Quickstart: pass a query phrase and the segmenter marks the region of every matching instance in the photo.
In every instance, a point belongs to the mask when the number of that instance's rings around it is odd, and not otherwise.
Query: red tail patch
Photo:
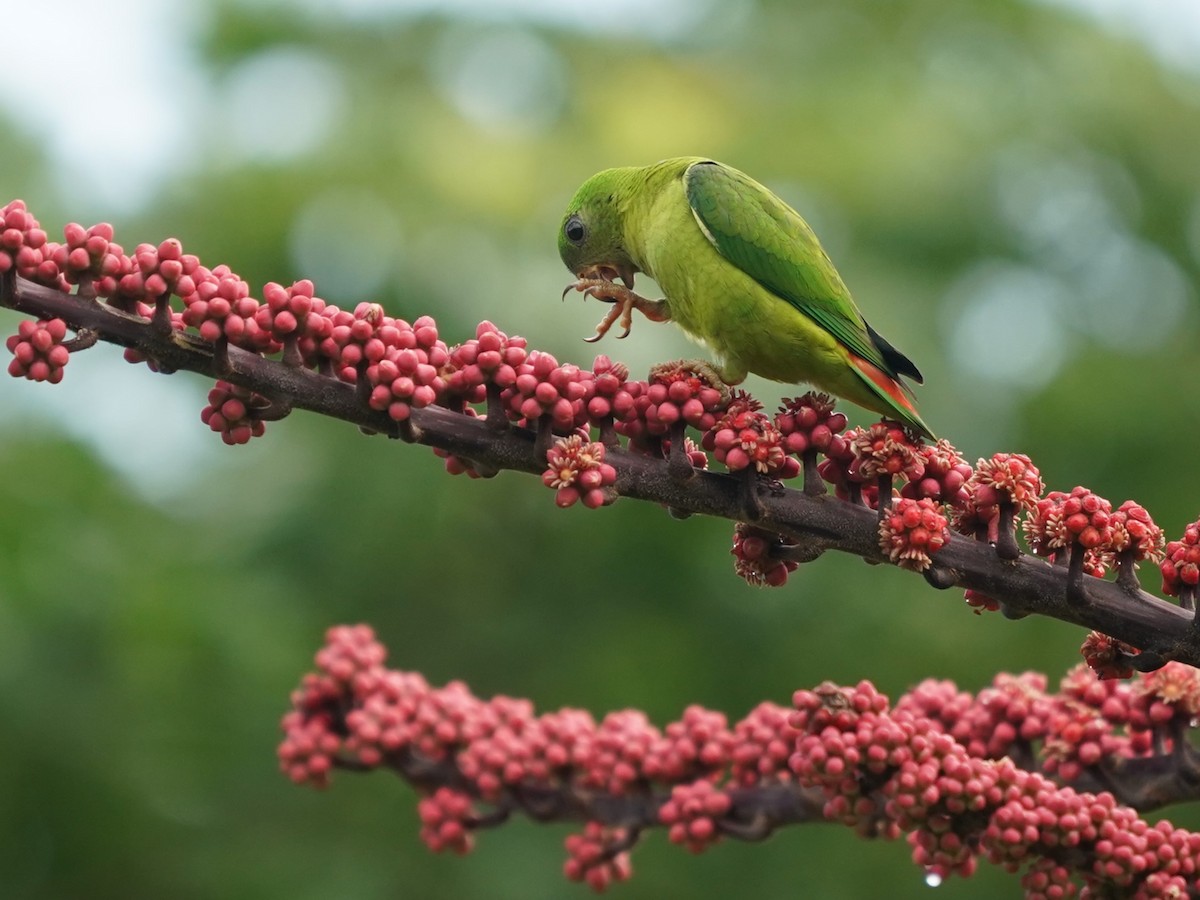
[[[919,414],[914,404],[908,395],[903,385],[889,376],[876,366],[850,352],[849,357],[854,366],[863,374],[878,388],[895,402],[901,408],[910,412],[919,420]]]

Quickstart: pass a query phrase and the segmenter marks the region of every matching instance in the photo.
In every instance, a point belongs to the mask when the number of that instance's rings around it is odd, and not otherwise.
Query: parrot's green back
[[[737,384],[749,371],[780,382],[808,382],[930,435],[899,376],[906,375],[920,381],[918,368],[866,324],[838,273],[807,224],[791,207],[745,174],[707,159],[692,158],[669,159],[649,167],[608,170],[589,180],[568,207],[596,224],[583,243],[604,259],[588,259],[559,244],[568,267],[579,261],[619,263],[652,276],[664,291],[672,320],[719,355],[726,380]]]

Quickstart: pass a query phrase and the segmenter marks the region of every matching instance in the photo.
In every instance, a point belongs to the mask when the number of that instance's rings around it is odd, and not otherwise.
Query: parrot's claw
[[[701,377],[711,387],[719,391],[721,406],[727,406],[733,398],[732,387],[740,382],[740,380],[730,381],[728,376],[715,364],[706,360],[687,358],[652,365],[648,373],[652,379],[662,374],[673,373],[683,369]]]
[[[609,332],[613,325],[619,323],[623,330],[617,337],[622,339],[628,336],[632,327],[632,317],[634,309],[641,311],[649,320],[658,322],[667,321],[669,317],[665,300],[650,300],[639,295],[627,287],[602,278],[581,278],[566,287],[563,292],[563,299],[572,289],[583,293],[585,300],[588,296],[614,305],[597,326],[594,336],[583,339],[588,342],[596,342]]]
[[[611,301],[615,304],[606,314],[596,328],[595,334],[590,337],[584,338],[585,342],[594,343],[600,340],[611,328],[619,318],[623,331],[617,335],[618,339],[623,339],[630,334],[632,323],[632,307]]]

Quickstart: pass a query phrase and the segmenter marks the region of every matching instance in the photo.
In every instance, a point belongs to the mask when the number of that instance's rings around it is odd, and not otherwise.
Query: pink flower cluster
[[[627,367],[598,355],[590,372],[569,364],[561,365],[549,354],[533,350],[518,371],[516,384],[502,393],[510,421],[529,426],[542,416],[548,416],[555,433],[566,434],[578,428],[597,427],[606,441],[614,440],[608,429],[629,439],[631,448],[651,453],[662,453],[663,439],[678,423],[702,430],[711,427],[724,405],[720,391],[709,383],[705,376],[677,363],[656,367],[649,381],[630,381]]]
[[[616,419],[626,420],[634,407],[635,397],[628,387],[630,371],[625,364],[613,361],[606,355],[599,355],[594,360],[592,373],[593,377],[594,391],[588,402],[588,415],[590,420],[603,430],[605,426],[609,425]],[[634,390],[640,392],[641,382],[634,382]]]
[[[924,465],[917,452],[918,444],[900,427],[891,423],[881,422],[856,432],[852,442],[856,457],[851,466],[852,472],[866,480],[884,476],[901,477],[908,481],[913,481],[924,475]]]
[[[587,823],[582,833],[569,835],[564,842],[569,857],[563,867],[564,874],[570,881],[585,882],[596,892],[602,892],[615,882],[628,880],[632,874],[632,866],[627,848],[629,835],[626,829],[609,827],[595,821]]]
[[[1130,678],[1134,671],[1132,657],[1140,652],[1135,648],[1128,644],[1093,630],[1087,636],[1081,646],[1080,651],[1086,665],[1102,679],[1123,679]]]
[[[1022,509],[1031,510],[1045,489],[1038,469],[1026,455],[1015,453],[998,453],[986,460],[980,460],[969,482],[974,484],[973,498],[977,507],[993,507],[1005,500]]]
[[[853,428],[839,436],[842,440],[834,441],[824,453],[825,459],[818,464],[818,471],[822,478],[833,487],[835,496],[840,499],[856,503],[861,503],[873,508],[878,506],[878,485],[867,484],[868,480],[861,472],[861,465],[857,463],[855,448],[857,439],[865,429]]]
[[[1126,500],[1112,515],[1111,520],[1112,528],[1111,551],[1119,557],[1123,554],[1127,554],[1131,560],[1147,560],[1158,563],[1164,557],[1164,536],[1161,528],[1154,523],[1148,512],[1144,507],[1132,500]]]
[[[670,797],[660,808],[659,819],[668,829],[668,838],[672,843],[681,844],[694,853],[702,852],[720,839],[720,832],[716,823],[729,812],[732,802],[730,795],[707,780],[693,783],[677,785],[672,788]]]
[[[435,403],[446,387],[441,371],[449,359],[448,347],[440,340],[433,317],[423,316],[411,323],[385,315],[379,304],[359,304],[347,329],[347,342],[340,343],[340,326],[335,325],[331,337],[322,343],[322,348],[331,341],[338,345],[339,377],[347,381],[357,381],[359,369],[365,366],[362,373],[371,389],[369,403],[372,408],[385,411],[393,421],[406,421],[414,408],[420,409]]]
[[[567,433],[587,423],[586,407],[589,391],[590,374],[574,365],[560,366],[553,355],[540,351],[532,351],[517,369],[514,384],[503,393],[510,418],[520,423],[532,424],[543,416],[548,417],[557,433]]]
[[[1122,762],[1152,757],[1169,766],[1200,707],[1200,672],[1174,662],[1133,682],[1103,681],[1082,665],[1067,674],[1058,693],[1047,693],[1044,675],[1002,675],[975,696],[944,681],[925,681],[893,705],[867,681],[846,688],[828,682],[794,696],[792,710],[764,702],[731,727],[722,714],[695,705],[660,730],[636,709],[610,713],[598,722],[584,710],[568,709],[537,715],[530,701],[508,697],[476,698],[461,681],[434,688],[419,674],[385,668],[386,652],[368,626],[330,628],[314,673],[305,676],[283,721],[280,766],[293,781],[325,787],[335,767],[354,771],[387,768],[418,785],[422,840],[434,851],[468,852],[479,832],[522,810],[541,820],[585,817],[584,830],[567,838],[566,876],[601,890],[632,875],[629,852],[643,828],[664,827],[671,841],[697,853],[728,837],[758,837],[797,819],[779,817],[767,794],[795,790],[797,803],[823,802],[824,814],[872,837],[908,837],[915,863],[938,876],[971,875],[981,858],[1018,873],[1029,898],[1068,896],[1080,889],[1149,897],[1164,889],[1200,890],[1200,836],[1162,821],[1152,826],[1108,793],[1092,794],[1055,784],[1048,776],[1070,782],[1102,771],[1131,793],[1139,789],[1137,769]],[[741,822],[759,821],[753,834]]]
[[[1160,568],[1163,581],[1163,592],[1169,595],[1182,597],[1185,593],[1191,597],[1193,608],[1197,586],[1200,582],[1200,520],[1188,525],[1181,540],[1171,541],[1166,544],[1165,555]]]
[[[846,415],[835,411],[835,400],[825,393],[810,392],[800,397],[784,400],[774,419],[774,424],[784,438],[786,452],[800,456],[811,452],[832,453],[836,455],[838,449],[846,440],[839,436],[847,426]]]
[[[880,479],[886,478],[891,485],[893,478],[911,482],[923,479],[925,469],[922,445],[897,424],[884,421],[866,428],[856,428],[844,433],[844,441],[830,447],[820,468],[821,475],[833,485],[839,497],[852,500],[860,499],[870,506],[877,506]]]
[[[181,293],[184,309],[182,317],[185,324],[196,329],[201,338],[214,343],[224,339],[235,345],[252,351],[275,352],[279,349],[272,341],[270,335],[258,326],[257,314],[260,307],[259,301],[250,296],[250,285],[225,265],[220,265],[211,270],[197,267],[198,278],[193,277],[195,289],[189,293]],[[170,260],[162,260],[161,255],[157,262],[160,273]]]
[[[1037,501],[1023,525],[1026,540],[1035,553],[1055,560],[1060,553],[1082,553],[1083,571],[1100,578],[1114,564],[1130,576],[1138,561],[1147,560],[1158,564],[1164,557],[1164,540],[1162,531],[1142,506],[1131,500],[1125,501],[1115,512],[1108,500],[1081,486],[1068,493],[1053,490]],[[1172,594],[1164,577],[1164,592]]]
[[[704,435],[701,446],[706,450],[713,451],[718,461],[722,463],[732,472],[747,470],[776,478],[792,478],[800,473],[799,461],[785,450],[784,437],[771,418],[761,411],[761,403],[739,391],[722,415]]]
[[[935,502],[927,497],[917,500],[902,496],[880,519],[880,536],[882,545],[893,563],[903,568],[922,571],[932,566],[932,557],[949,539],[948,522]]]
[[[1084,487],[1076,487],[1062,501],[1058,519],[1060,530],[1057,539],[1062,545],[1077,543],[1087,549],[1096,549],[1112,542],[1111,517],[1111,503]]]
[[[314,359],[316,355],[316,343],[330,336],[333,322],[322,314],[326,307],[325,301],[315,295],[315,285],[308,279],[295,282],[286,288],[276,282],[268,282],[263,289],[264,302],[255,312],[255,324],[274,341],[282,346],[293,343],[299,351],[299,342],[305,340],[306,344],[302,353],[303,358]]]
[[[1014,453],[997,453],[988,459],[980,459],[964,486],[965,500],[956,508],[953,523],[958,532],[984,540],[997,541],[1001,523],[1002,504],[1008,504],[1013,512],[1033,510],[1044,488],[1040,473],[1027,455]]]
[[[1112,540],[1110,523],[1111,503],[1080,485],[1068,493],[1054,490],[1035,502],[1032,515],[1027,519],[1024,527],[1028,541],[1035,552],[1053,558],[1055,551],[1071,547],[1076,541],[1085,549],[1099,551]]]
[[[69,349],[63,344],[68,327],[61,318],[44,320],[23,320],[18,324],[18,333],[7,338],[6,347],[14,355],[8,366],[8,373],[15,377],[23,377],[33,381],[43,381],[55,384],[61,381],[64,368],[69,360]]]
[[[245,444],[253,437],[260,437],[265,432],[265,424],[255,413],[268,402],[258,394],[225,381],[218,381],[208,394],[208,401],[200,415],[201,421],[213,431],[218,433],[227,445]]]
[[[607,489],[616,482],[617,473],[615,468],[604,461],[605,447],[603,443],[587,441],[581,434],[577,433],[558,440],[547,452],[547,468],[543,475],[543,484],[556,490],[556,503],[561,507],[569,507],[580,500],[588,509],[610,504],[616,500],[616,493]]]
[[[1173,662],[1132,682],[1108,679],[1085,664],[1077,665],[1062,679],[1058,693],[1047,693],[1045,676],[1028,672],[1018,676],[1001,673],[991,685],[974,696],[957,690],[950,682],[926,680],[896,703],[896,711],[908,711],[935,721],[973,756],[994,759],[1007,756],[1023,760],[1039,759],[1043,770],[1070,782],[1077,779],[1091,766],[1173,752],[1180,734],[1200,712],[1200,672],[1184,664]]]
[[[38,282],[60,286],[58,266],[50,259],[57,250],[57,245],[47,241],[46,232],[41,229],[39,223],[28,211],[24,202],[17,199],[0,208],[0,275],[14,271],[21,276]]]
[[[420,835],[423,842],[434,852],[451,851],[460,855],[470,852],[474,844],[474,836],[471,830],[475,816],[473,800],[469,795],[448,787],[439,787],[431,794],[422,798],[418,804],[418,814],[422,825]]]
[[[734,530],[732,554],[735,558],[735,573],[752,585],[777,587],[786,583],[789,574],[798,567],[798,563],[780,555],[787,545],[779,534],[746,523],[737,523]]]
[[[827,683],[814,690],[797,692],[791,724],[802,732],[791,762],[800,784],[819,786],[826,795],[826,813],[865,833],[893,836],[906,831],[916,864],[941,877],[972,874],[980,857],[1014,872],[1028,865],[1023,881],[1029,898],[1073,896],[1081,884],[1097,895],[1120,887],[1137,896],[1170,896],[1154,893],[1162,883],[1184,890],[1199,888],[1200,836],[1162,821],[1152,826],[1108,793],[1091,794],[1060,786],[1039,773],[1017,767],[1013,756],[994,758],[973,754],[947,727],[943,717],[954,706],[970,708],[946,683],[927,683],[894,708],[866,681],[851,689]],[[1077,699],[1066,694],[1043,706],[1048,745],[1056,735],[1086,748],[1098,732],[1076,727],[1080,715],[1070,711]],[[1047,758],[1065,779],[1080,774],[1064,772],[1054,752]],[[1120,707],[1122,701],[1100,688],[1110,707]],[[1066,718],[1069,723],[1056,732],[1055,716]],[[1007,694],[1030,710],[1018,691]],[[1073,848],[1071,855],[1059,856],[1059,848]],[[1158,688],[1148,686],[1143,692],[1158,694]],[[977,729],[983,718],[962,730]]]
[[[103,280],[103,285],[111,294],[115,280],[123,270],[122,252],[120,246],[112,243],[113,229],[109,223],[100,223],[86,229],[77,223],[72,223],[64,229],[65,243],[56,247],[50,258],[69,284],[80,284],[86,281]]]
[[[685,361],[657,365],[652,371],[648,382],[631,389],[627,385],[624,392],[630,396],[632,404],[624,408],[618,431],[633,439],[645,444],[648,437],[664,437],[678,422],[703,432],[713,428],[719,414],[726,408],[726,401],[718,384],[714,383],[706,373],[696,371]]]
[[[965,506],[969,497],[968,483],[973,473],[971,466],[963,459],[949,441],[941,439],[935,444],[922,444],[915,450],[922,463],[922,470],[920,476],[909,480],[901,489],[901,496],[916,499],[929,498],[955,509]]]
[[[445,378],[447,395],[459,398],[461,403],[480,403],[484,401],[489,383],[500,389],[512,387],[517,380],[517,370],[527,359],[526,340],[518,336],[510,337],[486,320],[477,325],[475,337],[455,347],[450,353],[448,372]]]
[[[731,782],[737,786],[748,787],[761,783],[789,782],[792,778],[789,763],[793,743],[788,720],[791,711],[786,707],[764,700],[733,727],[734,742],[730,757],[731,761],[730,774]]]

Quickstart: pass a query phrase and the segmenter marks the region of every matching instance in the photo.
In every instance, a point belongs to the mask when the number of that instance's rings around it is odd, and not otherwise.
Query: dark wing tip
[[[923,384],[923,378],[918,368],[904,354],[899,351],[877,332],[864,320],[868,334],[886,363],[896,374],[908,376],[916,382]]]

